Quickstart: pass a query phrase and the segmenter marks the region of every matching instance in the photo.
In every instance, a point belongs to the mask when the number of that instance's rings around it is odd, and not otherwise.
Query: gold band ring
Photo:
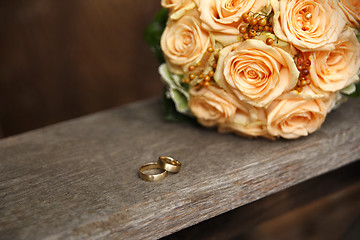
[[[162,180],[167,177],[168,173],[168,172],[161,167],[160,164],[156,163],[148,163],[142,166],[141,166],[138,172],[140,178],[146,181],[154,182]],[[144,172],[152,169],[156,169],[161,170],[161,172],[156,174],[150,174]]]
[[[181,163],[180,162],[176,160],[171,157],[159,157],[158,162],[161,168],[169,172],[175,173],[179,172],[181,167]]]

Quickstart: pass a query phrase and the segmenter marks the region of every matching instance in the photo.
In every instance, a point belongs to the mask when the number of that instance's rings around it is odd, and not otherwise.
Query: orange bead
[[[312,14],[309,12],[308,12],[304,14],[304,17],[305,21],[310,21],[312,17]]]
[[[190,83],[190,79],[191,78],[187,77],[185,78],[184,78],[182,82],[185,83]]]
[[[245,16],[247,17],[243,18],[243,20],[246,24],[247,23],[251,22],[252,18],[249,16]]]
[[[304,69],[300,71],[301,76],[306,76],[310,74],[308,73],[310,73],[308,69]]]
[[[240,29],[240,33],[243,34],[247,32],[247,27],[245,26],[241,26]]]
[[[266,40],[266,44],[268,45],[272,45],[274,41],[271,37],[268,37]]]
[[[257,25],[258,21],[257,19],[253,19],[250,21],[250,25],[254,26]]]
[[[267,23],[266,19],[264,18],[262,18],[262,19],[258,21],[258,24],[261,26],[265,26]]]
[[[304,62],[304,58],[300,55],[297,59],[297,65],[302,65]]]
[[[249,36],[251,37],[255,37],[257,33],[256,30],[252,29],[250,29],[249,32]]]
[[[301,82],[305,80],[306,82],[306,77],[302,76],[303,77],[299,77],[299,81],[301,81]]]
[[[248,23],[254,18],[247,13],[244,13],[242,16],[242,18],[245,23]]]

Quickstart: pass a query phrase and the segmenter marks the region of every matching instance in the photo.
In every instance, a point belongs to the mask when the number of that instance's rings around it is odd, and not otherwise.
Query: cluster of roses
[[[225,0],[162,0],[162,6],[169,10],[169,18],[161,39],[161,46],[166,62],[159,69],[163,79],[168,86],[168,96],[173,99],[179,112],[195,116],[200,124],[209,127],[217,126],[220,132],[234,132],[238,134],[253,137],[261,136],[269,138],[281,137],[286,138],[295,138],[307,135],[319,129],[327,114],[343,97],[342,93],[349,94],[356,89],[354,84],[359,80],[360,54],[360,45],[357,38],[360,16],[360,1],[356,0],[241,0],[237,1]]]

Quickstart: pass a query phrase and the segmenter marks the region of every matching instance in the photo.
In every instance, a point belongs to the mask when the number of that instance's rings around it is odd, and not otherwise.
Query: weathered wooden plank
[[[215,239],[241,239],[248,240],[259,239],[263,240],[268,239],[286,240],[291,239],[360,239],[360,225],[356,225],[356,220],[358,217],[360,223],[360,161],[358,161],[317,177],[311,179],[286,189],[205,221],[160,239],[163,240],[190,240],[194,239],[198,240]],[[350,234],[354,235],[358,237],[344,237]]]
[[[161,121],[161,105],[159,100],[141,102],[30,132],[0,141],[0,235],[2,239],[143,239],[155,239],[225,212],[354,161],[360,158],[360,107],[358,99],[353,99],[329,115],[327,121],[317,133],[303,139],[271,141],[262,139],[249,140],[229,134],[224,135],[188,123],[178,124]],[[170,155],[184,163],[181,172],[175,175],[171,175],[163,181],[154,183],[142,181],[137,175],[138,167],[146,162],[155,161],[161,155]]]

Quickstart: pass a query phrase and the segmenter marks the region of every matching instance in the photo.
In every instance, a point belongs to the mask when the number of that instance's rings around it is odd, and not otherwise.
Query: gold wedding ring
[[[168,173],[168,171],[164,170],[160,164],[158,163],[148,163],[142,166],[141,166],[138,172],[140,178],[146,181],[154,182],[162,180],[167,177]],[[162,171],[159,173],[153,174],[145,173],[145,171],[150,170],[152,169],[157,169]]]
[[[180,171],[181,165],[181,163],[180,162],[176,160],[171,157],[159,157],[158,162],[161,168],[167,171],[172,173],[176,173]]]

